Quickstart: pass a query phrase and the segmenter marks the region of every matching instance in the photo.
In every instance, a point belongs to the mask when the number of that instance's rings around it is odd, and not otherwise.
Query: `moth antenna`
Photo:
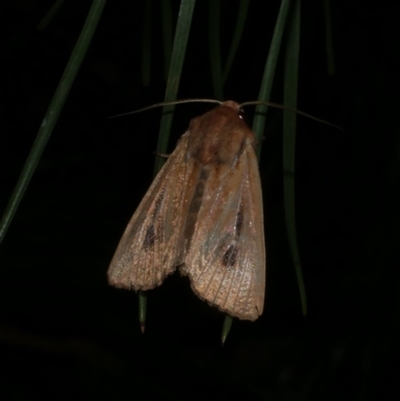
[[[149,110],[155,108],[165,106],[181,104],[188,103],[196,103],[194,102],[201,103],[201,102],[205,103],[222,104],[223,102],[213,99],[183,99],[185,100],[181,100],[166,102],[162,102],[158,103],[136,110],[111,116],[107,118],[115,118],[133,114]]]
[[[305,117],[309,118],[313,120],[333,127],[342,131],[344,131],[344,129],[343,128],[339,126],[322,119],[320,119],[302,111],[276,103],[264,101],[249,101],[241,104],[240,105],[241,108],[245,106],[254,105],[263,105],[272,107],[283,110],[289,111]]]

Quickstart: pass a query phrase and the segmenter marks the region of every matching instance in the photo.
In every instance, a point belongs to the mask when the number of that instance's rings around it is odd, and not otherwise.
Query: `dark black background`
[[[270,110],[261,157],[268,262],[265,313],[254,323],[235,321],[224,348],[219,344],[223,315],[195,297],[187,279],[174,274],[160,288],[149,292],[146,334],[141,335],[137,320],[137,295],[107,286],[106,270],[127,222],[152,180],[155,147],[161,113],[158,109],[125,118],[107,120],[108,116],[162,101],[165,88],[160,4],[152,2],[150,83],[144,87],[141,72],[144,2],[120,0],[107,3],[93,41],[43,156],[0,250],[0,396],[1,400],[78,399],[192,399],[301,400],[394,399],[398,391],[399,337],[399,172],[400,154],[399,131],[399,2],[331,1],[336,74],[327,76],[324,13],[321,1],[303,1],[298,108],[343,127],[345,132],[299,117],[296,160],[296,198],[297,232],[308,299],[308,318],[302,317],[296,279],[287,241],[283,210],[281,112]],[[90,1],[67,2],[44,31],[38,32],[36,26],[53,2],[49,1],[1,1],[0,8],[2,32],[1,68],[0,207],[4,210],[89,9]],[[226,98],[242,102],[256,98],[280,2],[252,2],[241,43],[225,89]],[[208,40],[208,1],[197,1],[178,97],[213,97]],[[170,150],[192,118],[211,107],[191,104],[176,107]],[[238,2],[222,1],[221,42],[225,57],[234,27]],[[282,101],[282,61],[278,64],[271,101]],[[172,1],[174,21],[180,2]],[[246,116],[251,123],[252,110]]]

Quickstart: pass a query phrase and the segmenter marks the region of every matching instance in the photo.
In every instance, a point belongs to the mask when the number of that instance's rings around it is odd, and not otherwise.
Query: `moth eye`
[[[223,265],[229,268],[229,267],[233,267],[236,263],[238,251],[238,249],[237,245],[232,245],[234,244],[230,245],[225,253],[224,253],[222,261]]]
[[[156,237],[154,227],[154,225],[152,225],[148,227],[143,244],[143,248],[146,250],[154,246],[155,241]]]

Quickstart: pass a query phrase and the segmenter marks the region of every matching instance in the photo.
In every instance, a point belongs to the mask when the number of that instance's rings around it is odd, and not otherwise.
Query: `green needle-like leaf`
[[[172,9],[171,0],[161,0],[162,26],[163,38],[164,69],[165,79],[167,79],[168,71],[170,64],[172,49],[172,38],[173,34],[172,25]]]
[[[331,7],[330,0],[323,0],[324,7],[325,19],[325,34],[326,48],[327,68],[329,77],[335,75],[335,63],[334,58],[333,41],[332,24]]]
[[[220,37],[220,1],[209,0],[209,24],[208,35],[210,50],[211,71],[213,87],[214,91],[214,97],[219,100],[223,100],[223,91],[222,68],[221,58]]]
[[[297,241],[295,218],[295,154],[296,132],[296,114],[284,110],[283,131],[283,148],[284,198],[286,222],[290,249],[295,267],[300,294],[303,314],[305,316],[307,312],[307,304],[306,295]],[[296,108],[297,102],[298,75],[299,53],[300,23],[300,0],[294,0],[290,15],[290,22],[288,26],[287,44],[285,55],[284,78],[284,104],[291,108]]]
[[[167,86],[164,101],[167,102],[176,100],[182,71],[183,65],[192,19],[195,2],[195,0],[182,0],[180,7],[175,34],[170,66],[168,75]],[[160,128],[157,146],[157,153],[164,154],[166,153],[172,123],[174,106],[165,106],[163,109],[163,114],[161,119]],[[164,162],[164,158],[157,157],[155,162],[154,175],[156,175],[161,168]]]
[[[238,14],[234,34],[223,73],[222,81],[222,85],[224,85],[226,81],[230,71],[234,58],[242,36],[247,16],[249,6],[250,2],[247,0],[241,0],[239,5]]]
[[[223,346],[225,342],[231,328],[233,322],[233,318],[229,315],[225,315],[225,317],[222,331],[221,338],[221,342]]]
[[[152,37],[152,0],[146,0],[144,7],[144,19],[142,41],[142,55],[141,59],[142,65],[142,83],[144,87],[149,86],[151,78],[151,53],[152,45],[151,47]]]
[[[275,72],[276,68],[281,44],[287,18],[287,16],[290,4],[290,0],[282,0],[280,10],[277,19],[266,63],[258,97],[258,101],[269,101]],[[256,134],[259,141],[261,141],[263,135],[267,110],[267,106],[263,105],[256,106],[256,109],[253,124],[253,130]],[[261,147],[260,145],[257,150],[260,155]]]
[[[10,199],[0,223],[0,243],[1,243],[14,216],[29,184],[56,123],[66,100],[77,73],[81,65],[92,38],[95,31],[105,4],[107,0],[94,0],[89,11],[88,15],[79,37],[69,60],[47,111],[43,119],[42,123],[35,140]]]
[[[61,8],[64,3],[64,0],[56,0],[45,15],[38,24],[36,29],[39,31],[43,31],[50,23]]]

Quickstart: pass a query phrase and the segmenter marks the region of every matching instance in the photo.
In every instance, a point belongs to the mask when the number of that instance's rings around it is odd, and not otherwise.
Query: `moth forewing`
[[[251,282],[248,288],[248,294],[244,293],[242,299],[249,300],[243,304],[247,305],[246,312],[254,318],[249,320],[255,320],[262,314],[264,305],[266,265],[264,234],[263,208],[261,184],[256,154],[253,149],[248,149],[249,154],[247,160],[248,166],[244,189],[242,193],[243,199],[243,204],[249,206],[244,208],[244,222],[242,231],[241,242],[242,248],[246,250],[245,255],[241,259],[243,264],[248,266]]]
[[[241,319],[256,320],[263,311],[265,283],[265,257],[263,227],[263,217],[261,189],[256,156],[254,151],[255,135],[240,118],[236,110],[221,105],[212,117],[218,122],[210,127],[206,135],[213,139],[205,143],[198,141],[198,149],[192,153],[201,167],[203,179],[199,182],[195,191],[196,196],[188,211],[196,217],[196,221],[186,226],[192,226],[190,243],[185,252],[184,264],[181,268],[181,272],[189,276],[193,290],[201,298],[225,312]]]
[[[184,223],[186,210],[185,195],[189,188],[188,177],[191,171],[186,159],[186,155],[188,134],[184,134],[181,138],[176,148],[170,156],[156,177],[131,219],[122,237],[108,270],[108,280],[111,285],[121,288],[140,290],[148,290],[160,285],[167,275],[173,272],[182,257],[182,228]]]

